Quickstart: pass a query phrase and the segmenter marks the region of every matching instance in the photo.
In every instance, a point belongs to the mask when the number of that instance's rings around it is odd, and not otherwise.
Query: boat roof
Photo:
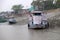
[[[43,13],[43,11],[33,11],[30,13]]]

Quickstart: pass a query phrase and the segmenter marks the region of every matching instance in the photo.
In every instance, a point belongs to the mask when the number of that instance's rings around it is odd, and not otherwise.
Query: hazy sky
[[[10,11],[13,4],[14,5],[20,4],[24,5],[24,8],[28,8],[32,6],[30,5],[33,0],[0,0],[0,11]]]

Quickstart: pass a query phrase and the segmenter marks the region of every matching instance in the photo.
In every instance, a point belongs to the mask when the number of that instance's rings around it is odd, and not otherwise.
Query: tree
[[[37,5],[39,10],[41,9],[42,10],[46,10],[53,9],[57,8],[56,4],[53,4],[54,0],[39,0],[41,1],[37,0],[38,1],[34,1],[33,0],[32,5],[36,7]]]
[[[12,6],[12,10],[16,11],[15,12],[15,13],[19,13],[17,12],[24,7],[24,5],[23,7],[20,3],[20,5],[14,5]]]
[[[53,9],[54,7],[53,1],[45,1],[43,2],[45,6],[44,7],[45,10]]]
[[[58,1],[56,2],[57,8],[60,8],[60,0],[56,0]]]
[[[40,10],[42,6],[41,4],[42,4],[39,0],[38,1],[34,1],[30,4],[33,5],[35,7],[35,11],[37,7],[37,10]]]

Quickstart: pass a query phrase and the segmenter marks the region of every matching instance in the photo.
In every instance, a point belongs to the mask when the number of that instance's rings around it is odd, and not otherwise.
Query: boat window
[[[33,13],[33,15],[37,16],[41,16],[41,13]]]

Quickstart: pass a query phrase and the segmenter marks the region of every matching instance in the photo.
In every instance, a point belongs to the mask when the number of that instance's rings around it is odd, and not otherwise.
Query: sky
[[[3,11],[11,11],[12,6],[15,5],[22,4],[24,7],[24,9],[32,7],[31,6],[31,4],[33,0],[0,0],[0,12]]]

